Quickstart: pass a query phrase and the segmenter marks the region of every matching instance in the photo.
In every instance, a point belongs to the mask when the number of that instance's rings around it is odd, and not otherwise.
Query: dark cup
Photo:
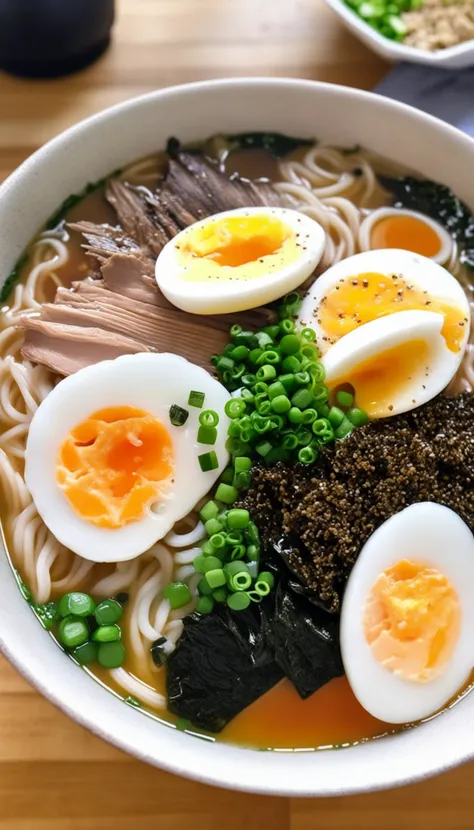
[[[75,72],[97,59],[109,45],[111,28],[114,20],[114,0],[0,0],[0,68],[19,76],[33,78],[50,78]]]

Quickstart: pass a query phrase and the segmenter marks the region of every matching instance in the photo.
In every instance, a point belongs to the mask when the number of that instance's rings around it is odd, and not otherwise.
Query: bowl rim
[[[27,659],[18,654],[18,646],[11,645],[8,628],[0,633],[0,651],[29,683],[66,715],[102,739],[137,758],[172,773],[207,784],[250,793],[296,797],[337,796],[379,790],[406,785],[448,770],[474,757],[474,747],[457,748],[449,755],[426,755],[418,770],[407,772],[404,764],[399,764],[387,774],[383,771],[376,783],[362,784],[354,782],[322,788],[311,783],[311,777],[303,775],[296,783],[280,779],[277,783],[252,777],[245,772],[245,758],[256,755],[267,758],[266,766],[269,772],[276,763],[277,753],[260,753],[239,747],[219,744],[221,756],[231,758],[238,771],[228,770],[225,763],[209,763],[210,772],[196,760],[199,752],[187,742],[201,745],[203,754],[207,753],[206,744],[179,732],[174,737],[174,755],[170,760],[162,753],[151,753],[139,746],[130,732],[125,736],[125,729],[118,735],[110,728],[102,728],[97,717],[84,703],[79,710],[64,700],[62,694],[56,691],[53,680],[40,677],[38,672],[32,670]],[[99,112],[73,125],[49,141],[28,158],[0,186],[0,206],[4,197],[26,176],[30,176],[43,159],[60,147],[71,135],[80,136],[92,126],[117,114],[126,112],[145,103],[151,104],[182,93],[193,94],[210,88],[227,91],[262,86],[288,92],[300,89],[318,89],[325,94],[346,95],[364,102],[369,106],[375,102],[380,110],[394,111],[402,117],[404,113],[421,124],[430,125],[470,151],[474,149],[474,141],[456,128],[402,103],[362,90],[321,82],[288,78],[243,77],[190,83],[152,91],[117,104]],[[415,729],[391,738],[387,743],[391,744],[419,732]],[[370,742],[354,749],[363,750],[381,742]],[[113,695],[109,695],[111,713],[115,710]],[[341,753],[329,753],[337,756],[352,752],[351,747]],[[146,722],[141,713],[134,711],[134,716]],[[309,758],[324,753],[304,753]],[[89,685],[90,678],[81,673]],[[449,712],[442,717],[449,719]]]
[[[429,51],[400,42],[391,40],[375,30],[351,8],[342,0],[325,0],[326,4],[349,24],[351,28],[356,29],[374,44],[377,44],[384,53],[392,58],[419,63],[425,65],[432,65],[442,67],[451,64],[453,60],[472,54],[474,57],[474,37],[468,40],[447,48]]]

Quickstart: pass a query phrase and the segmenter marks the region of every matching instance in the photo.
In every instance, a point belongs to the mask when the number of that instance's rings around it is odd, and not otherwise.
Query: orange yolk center
[[[320,306],[315,311],[315,316],[322,327],[328,340],[332,343],[363,324],[399,311],[412,310],[422,310],[440,313],[444,318],[442,333],[448,348],[454,352],[460,351],[466,321],[462,310],[411,286],[399,275],[388,276],[376,273],[364,273],[340,281],[321,301]]]
[[[210,259],[222,266],[236,267],[259,260],[263,257],[276,254],[281,248],[286,239],[292,235],[292,230],[278,219],[263,215],[236,216],[206,223],[199,229],[193,231],[183,250],[196,257]]]
[[[420,563],[402,560],[381,574],[371,589],[364,612],[364,628],[366,640],[376,660],[389,670],[406,679],[421,682],[427,682],[442,674],[453,653],[460,634],[461,616],[459,598],[448,578],[437,570]]]
[[[372,418],[389,416],[393,408],[393,402],[414,376],[419,375],[420,366],[429,369],[430,348],[424,340],[414,340],[406,342],[373,356],[352,369],[347,377],[334,378],[328,386],[333,389],[344,384],[350,384],[354,389],[357,406],[361,408]],[[418,403],[414,399],[412,404]]]
[[[171,437],[162,423],[155,417],[145,411],[128,406],[106,408],[94,413],[70,432],[61,447],[56,472],[57,481],[74,510],[86,521],[103,528],[118,528],[141,519],[150,506],[164,497],[169,489],[174,469]]]
[[[390,215],[383,218],[374,225],[371,234],[371,247],[375,249],[394,248],[408,250],[427,257],[434,257],[440,252],[441,246],[440,238],[434,229],[421,219],[401,213],[403,214],[397,215]]]

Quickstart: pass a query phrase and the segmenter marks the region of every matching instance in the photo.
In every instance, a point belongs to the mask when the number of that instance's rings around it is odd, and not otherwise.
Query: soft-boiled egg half
[[[31,422],[26,451],[26,482],[39,513],[46,525],[60,542],[84,558],[99,562],[121,561],[136,557],[168,533],[176,521],[187,515],[208,491],[226,466],[228,455],[225,445],[229,420],[223,411],[230,393],[203,369],[174,354],[161,353],[126,356],[87,367],[61,381],[40,405]],[[210,409],[219,417],[213,446],[198,442],[199,414]]]
[[[438,312],[405,311],[372,321],[354,330],[336,342],[322,359],[325,370],[325,381],[330,390],[348,384],[353,388],[357,404],[371,419],[391,416],[408,411],[432,399],[447,386],[456,372],[460,362],[459,353],[448,348],[442,334],[444,319]]]
[[[294,210],[280,208],[250,207],[220,213],[193,224],[174,237],[163,249],[157,258],[155,273],[158,286],[167,299],[179,308],[192,313],[215,314],[236,312],[266,304],[297,288],[313,273],[323,253],[325,245],[325,231],[316,221]]]
[[[373,211],[365,218],[360,227],[359,234],[359,243],[361,250],[380,249],[404,249],[432,259],[437,263],[444,264],[449,260],[453,249],[453,241],[450,235],[439,223],[423,214],[405,209],[389,207],[383,207]]]
[[[343,663],[350,684],[361,705],[375,717],[390,723],[406,723],[426,718],[444,707],[468,682],[473,666],[474,612],[474,538],[469,528],[455,512],[439,504],[427,502],[413,505],[394,515],[375,531],[363,547],[348,581],[342,605],[340,637]]]
[[[470,315],[468,300],[461,286],[449,272],[431,260],[404,250],[375,250],[356,255],[336,264],[315,281],[301,307],[299,321],[315,329],[326,372],[326,383],[332,388],[348,383],[355,388],[357,405],[365,409],[370,417],[385,417],[406,411],[429,400],[445,388],[458,370],[469,337]]]

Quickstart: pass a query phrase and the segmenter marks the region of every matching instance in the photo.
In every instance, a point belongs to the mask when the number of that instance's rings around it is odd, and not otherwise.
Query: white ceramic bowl
[[[344,0],[325,0],[344,23],[366,46],[370,48],[381,57],[392,62],[404,61],[449,69],[459,69],[474,66],[474,39],[448,48],[431,52],[393,41],[380,34],[370,26],[345,4]]]
[[[35,153],[0,187],[0,284],[24,247],[42,223],[67,195],[82,188],[87,181],[98,179],[115,168],[163,147],[170,133],[187,142],[219,131],[274,130],[347,146],[359,143],[448,185],[473,207],[474,141],[449,126],[408,107],[369,93],[329,85],[297,80],[239,79],[204,83],[158,91],[107,110],[71,128]],[[474,693],[435,721],[398,735],[338,751],[286,753],[259,752],[201,740],[162,725],[131,708],[95,683],[57,647],[50,636],[43,630],[21,596],[5,556],[0,549],[0,647],[4,654],[43,695],[86,728],[139,758],[173,772],[213,784],[260,793],[317,796],[360,792],[407,783],[446,769],[474,756]]]

